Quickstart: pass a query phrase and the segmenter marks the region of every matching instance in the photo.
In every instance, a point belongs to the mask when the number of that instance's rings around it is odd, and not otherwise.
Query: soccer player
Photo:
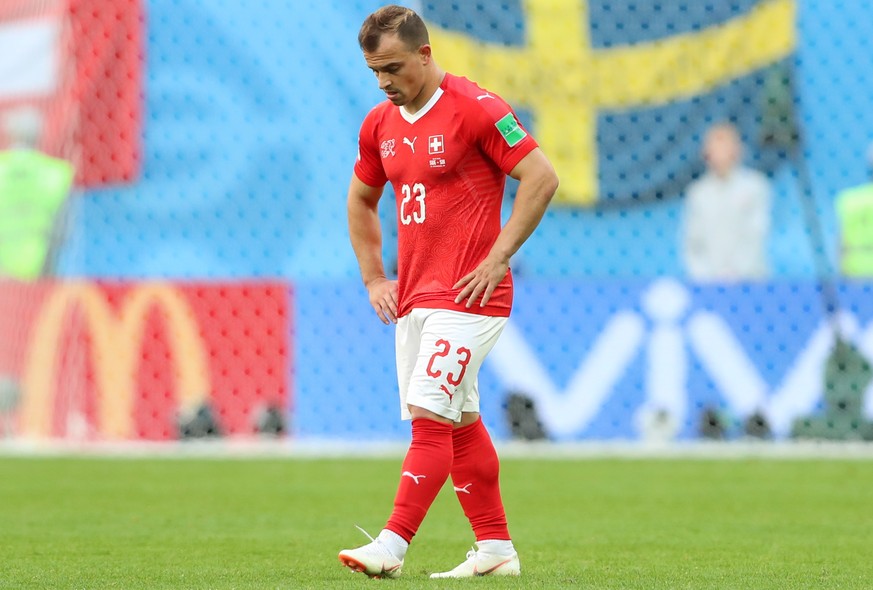
[[[513,302],[509,261],[539,223],[559,183],[551,163],[505,101],[468,80],[442,71],[434,60],[426,26],[418,14],[408,8],[391,5],[378,10],[366,18],[357,37],[366,62],[387,98],[368,113],[360,129],[358,155],[347,198],[350,238],[372,306],[384,324],[395,323],[401,418],[411,419],[412,439],[402,466],[392,513],[380,534],[367,545],[338,553],[343,565],[372,577],[398,577],[409,545],[441,487],[450,475],[463,509],[473,528],[477,546],[457,568],[430,577],[470,577],[478,575],[519,575],[520,563],[509,533],[498,482],[499,462],[492,441],[479,416],[478,370],[505,326]],[[398,223],[398,280],[388,280],[383,267],[381,231],[377,208],[385,183],[390,181],[395,192]],[[501,227],[500,211],[507,174],[518,180],[517,193],[509,220]]]

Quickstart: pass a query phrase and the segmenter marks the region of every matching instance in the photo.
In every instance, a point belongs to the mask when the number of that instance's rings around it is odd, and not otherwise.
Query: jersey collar
[[[442,87],[438,87],[433,95],[425,105],[415,113],[411,114],[406,110],[405,105],[399,107],[400,113],[404,120],[411,124],[414,123],[430,111],[442,95],[444,91],[443,91]]]

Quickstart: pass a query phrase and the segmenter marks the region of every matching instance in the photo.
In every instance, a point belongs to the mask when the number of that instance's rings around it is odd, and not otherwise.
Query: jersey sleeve
[[[531,134],[523,127],[513,109],[501,97],[489,95],[489,98],[477,101],[474,108],[476,124],[477,141],[481,149],[507,174],[528,154],[539,145]]]
[[[372,110],[362,124],[359,132],[357,157],[353,172],[361,181],[370,186],[381,187],[387,182],[387,177],[382,164],[376,131],[376,117]]]

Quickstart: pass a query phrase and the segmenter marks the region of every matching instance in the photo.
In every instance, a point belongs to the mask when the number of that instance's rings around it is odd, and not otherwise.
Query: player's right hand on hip
[[[382,322],[387,325],[391,323],[397,323],[397,281],[382,277],[370,281],[366,286],[371,304]]]

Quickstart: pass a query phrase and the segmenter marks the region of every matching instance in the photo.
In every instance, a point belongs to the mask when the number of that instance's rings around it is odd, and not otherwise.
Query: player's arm
[[[515,200],[510,218],[504,226],[486,258],[470,273],[459,280],[453,288],[462,288],[455,300],[457,304],[467,298],[466,307],[471,307],[474,301],[482,296],[480,306],[484,307],[488,302],[493,292],[508,272],[510,259],[528,238],[540,222],[558,186],[558,178],[552,165],[540,148],[535,148],[520,161],[510,172],[510,176],[519,181]]]
[[[364,284],[368,291],[370,302],[382,322],[386,324],[396,323],[397,305],[397,282],[386,278],[382,257],[382,239],[381,228],[378,212],[378,203],[383,191],[383,187],[373,187],[366,184],[353,174],[348,193],[347,205],[350,240],[358,262]]]

